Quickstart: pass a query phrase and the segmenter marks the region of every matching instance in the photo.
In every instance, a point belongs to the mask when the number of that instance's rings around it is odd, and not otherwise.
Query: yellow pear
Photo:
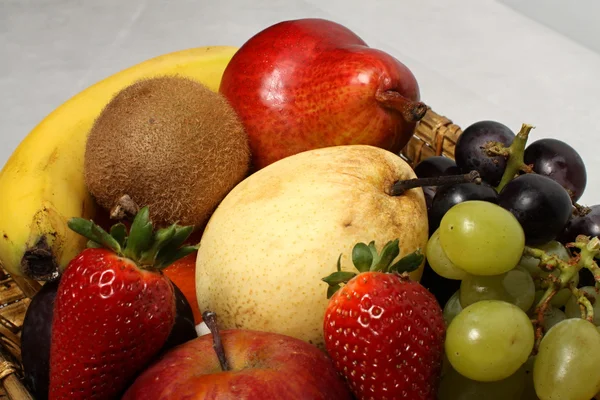
[[[196,286],[198,303],[201,310],[210,310],[217,313],[221,329],[245,328],[286,334],[323,347],[323,322],[327,302],[327,284],[320,279],[335,271],[341,253],[341,270],[356,271],[350,258],[355,243],[374,241],[379,252],[389,240],[399,239],[400,257],[419,249],[424,252],[428,238],[427,210],[421,188],[410,189],[399,196],[391,195],[392,186],[398,181],[417,177],[409,165],[397,155],[379,148],[363,145],[346,145],[306,151],[280,160],[256,172],[237,185],[222,201],[210,219],[201,239],[196,266]],[[422,266],[410,275],[418,281],[422,273]]]

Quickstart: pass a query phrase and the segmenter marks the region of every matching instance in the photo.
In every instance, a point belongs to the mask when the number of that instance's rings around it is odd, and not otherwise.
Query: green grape
[[[491,382],[481,382],[469,379],[461,375],[453,369],[451,367],[446,374],[442,377],[438,390],[438,395],[437,400],[500,400],[521,399],[525,386],[525,372],[523,368],[519,368],[516,372],[507,378],[502,380]]]
[[[600,369],[598,365],[600,358],[600,334],[595,326],[586,320],[575,317],[575,319],[566,319],[552,327],[545,335],[541,342],[539,350],[534,363],[533,375],[535,391],[541,400],[553,399],[586,400],[595,396],[600,390]]]
[[[524,269],[519,266],[507,272],[499,275],[485,276],[481,276],[471,275],[462,280],[460,288],[460,304],[465,307],[482,300],[502,300],[516,305],[524,311],[528,311],[533,303],[535,294],[535,286],[531,275]]]
[[[460,280],[468,276],[466,272],[458,268],[448,259],[441,246],[439,239],[439,229],[433,233],[428,242],[426,248],[427,260],[432,269],[439,275],[447,279]]]
[[[545,312],[543,322],[543,327],[546,332],[553,326],[567,318],[564,312],[558,308],[550,306]]]
[[[522,367],[522,371],[524,369],[525,377],[524,389],[520,400],[539,400],[539,399],[535,391],[534,383],[533,378],[533,369],[536,356],[531,356]]]
[[[567,262],[570,258],[570,254],[566,247],[557,241],[552,241],[543,245],[535,247],[544,251],[549,255],[556,255],[560,259]],[[519,260],[519,265],[529,271],[533,278],[538,277],[543,271],[539,267],[540,260],[536,258],[526,255],[525,255]]]
[[[501,380],[507,378],[518,370],[525,362],[533,349],[534,341],[534,328],[529,318],[519,307],[506,302],[495,300],[484,300],[473,304],[467,307],[453,319],[447,329],[445,347],[446,354],[452,366],[457,372],[466,377],[477,381],[486,382]]]
[[[578,289],[585,292],[592,296],[596,300],[592,302],[593,306],[594,318],[593,322],[595,326],[600,326],[600,302],[597,297],[598,295],[595,290],[594,286],[586,286]],[[581,318],[581,310],[577,300],[572,294],[565,306],[565,314],[567,318]]]
[[[498,205],[488,202],[476,200],[470,200],[458,204],[449,209],[441,220],[439,231],[441,247],[451,262],[457,267],[470,274],[477,275],[497,275],[513,269],[518,263],[523,253],[525,241],[524,232],[516,218],[508,211]]]
[[[456,291],[450,298],[446,303],[443,310],[443,317],[445,321],[447,326],[448,326],[453,319],[463,310],[459,297],[459,291]]]

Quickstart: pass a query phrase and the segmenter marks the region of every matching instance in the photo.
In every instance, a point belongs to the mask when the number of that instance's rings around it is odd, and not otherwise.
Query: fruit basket
[[[22,371],[20,355],[20,333],[27,307],[33,297],[41,287],[40,283],[30,279],[10,276],[4,269],[0,269],[0,337],[1,341],[0,356],[0,379],[2,383],[0,390],[0,399],[23,400],[32,398],[22,382]],[[414,167],[417,163],[426,158],[437,155],[442,155],[452,158],[455,143],[462,131],[459,127],[446,117],[438,114],[430,109],[417,125],[413,136],[400,155]]]
[[[451,400],[458,398],[563,398],[586,400],[599,393],[600,307],[596,299],[600,284],[600,204],[587,208],[577,204],[588,179],[583,160],[569,144],[548,137],[526,145],[532,126],[524,123],[518,133],[497,121],[479,121],[463,129],[419,100],[417,80],[399,61],[381,52],[373,52],[348,29],[326,20],[306,19],[272,25],[238,49],[220,46],[189,49],[147,60],[93,85],[57,108],[30,133],[0,173],[0,381],[0,398],[17,399],[44,398],[48,388],[54,398],[100,398],[146,399],[166,392],[194,398],[216,391],[205,379],[228,380],[236,398],[306,398],[316,392],[326,399],[417,397]],[[339,58],[339,47],[307,46],[319,53],[306,55],[317,68],[291,50],[290,32],[301,32],[303,40],[322,42],[332,24],[345,41],[357,42],[345,57]],[[299,75],[285,74],[292,84],[272,85],[269,57],[274,57]],[[387,64],[385,70],[360,68],[342,72],[319,64],[329,50],[341,68],[363,63]],[[361,72],[351,83],[317,85],[304,69],[319,71],[319,79],[334,80]],[[593,369],[596,376],[575,390],[563,384]],[[246,374],[261,376],[248,384]],[[285,390],[272,383],[285,380]]]

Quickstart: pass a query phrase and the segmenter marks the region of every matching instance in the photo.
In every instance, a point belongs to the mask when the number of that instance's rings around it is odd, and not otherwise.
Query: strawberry
[[[174,287],[161,270],[176,260],[196,250],[196,246],[180,247],[190,234],[193,228],[174,225],[154,232],[147,208],[142,208],[133,221],[128,236],[124,224],[117,224],[108,233],[91,221],[75,218],[69,221],[69,228],[89,238],[88,247],[71,261],[63,273],[57,290],[52,325],[50,352],[50,376],[49,399],[114,399],[121,395],[132,381],[153,359],[163,347],[174,324],[176,312]]]
[[[339,259],[337,271],[322,280],[329,284],[328,296],[330,300],[324,317],[324,335],[326,348],[338,371],[347,381],[358,400],[375,399],[418,399],[435,400],[442,362],[445,327],[441,308],[434,296],[418,282],[411,280],[407,273],[415,269],[422,263],[423,257],[419,251],[409,254],[393,265],[390,264],[399,254],[398,240],[386,244],[379,255],[373,241],[368,245],[360,243],[355,246],[352,254],[353,262],[359,273],[341,271]]]

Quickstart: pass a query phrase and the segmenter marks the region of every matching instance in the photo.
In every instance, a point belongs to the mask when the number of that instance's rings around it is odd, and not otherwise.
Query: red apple
[[[225,330],[220,332],[220,338],[230,370],[223,371],[213,346],[211,335],[205,335],[192,340],[170,351],[141,374],[125,394],[122,400],[174,400],[178,399],[195,400],[215,399],[224,400],[263,400],[267,399],[306,400],[350,400],[352,397],[347,386],[337,373],[329,357],[315,346],[291,337],[274,333],[245,330]]]
[[[408,68],[392,56],[382,51],[368,47],[364,41],[350,30],[334,22],[321,19],[300,19],[278,23],[258,33],[247,41],[234,55],[224,72],[219,91],[224,94],[237,112],[246,128],[253,156],[253,169],[257,170],[280,159],[303,151],[324,147],[349,144],[365,144],[379,147],[398,153],[412,137],[416,122],[425,114],[427,107],[419,101],[419,89],[416,79]]]

